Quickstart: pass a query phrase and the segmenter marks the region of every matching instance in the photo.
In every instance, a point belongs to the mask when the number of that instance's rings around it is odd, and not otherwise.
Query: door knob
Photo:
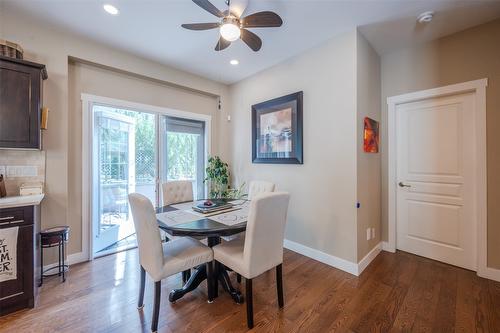
[[[398,183],[399,187],[411,187],[411,185],[405,184],[402,182],[400,182]]]

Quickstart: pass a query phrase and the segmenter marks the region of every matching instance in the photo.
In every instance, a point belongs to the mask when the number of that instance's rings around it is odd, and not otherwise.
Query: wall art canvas
[[[365,152],[370,153],[379,153],[379,123],[371,118],[365,117],[364,120],[364,143],[363,147]]]
[[[252,161],[255,163],[272,163],[295,164],[303,164],[303,159],[302,142],[303,138],[302,133],[302,105],[303,93],[299,92],[261,103],[252,106]]]

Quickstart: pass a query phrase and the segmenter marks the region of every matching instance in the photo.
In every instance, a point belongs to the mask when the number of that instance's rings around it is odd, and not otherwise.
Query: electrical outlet
[[[374,239],[375,237],[375,228],[371,228],[371,238]]]
[[[370,240],[371,238],[371,229],[369,228],[367,228],[366,231],[367,240]]]

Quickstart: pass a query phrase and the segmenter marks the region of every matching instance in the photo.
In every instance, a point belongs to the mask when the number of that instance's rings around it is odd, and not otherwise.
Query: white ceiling
[[[244,15],[264,10],[276,11],[285,20],[282,28],[252,29],[263,39],[263,48],[255,54],[242,41],[238,41],[222,52],[213,51],[219,35],[217,30],[201,31],[189,31],[180,27],[181,23],[216,22],[217,18],[206,12],[188,0],[5,0],[3,5],[34,16],[94,40],[143,57],[225,83],[233,83],[309,49],[342,32],[358,26],[380,55],[413,43],[431,40],[500,17],[500,1],[471,0],[467,1],[449,0],[444,1],[420,0],[352,0],[348,1],[322,0],[250,0]],[[436,11],[435,19],[426,26],[416,25],[416,15],[429,10]],[[111,16],[102,10],[103,3],[112,3],[120,9],[119,16]],[[215,0],[211,2],[220,9],[224,9],[224,0]],[[232,59],[239,59],[240,65],[232,66],[228,63]]]

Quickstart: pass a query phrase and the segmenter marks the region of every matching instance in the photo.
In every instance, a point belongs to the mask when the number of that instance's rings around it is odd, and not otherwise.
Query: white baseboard
[[[397,252],[396,251],[396,249],[394,247],[390,246],[388,242],[384,241],[380,243],[382,244],[382,250],[393,253]]]
[[[357,264],[344,259],[340,258],[334,256],[323,252],[289,240],[285,239],[284,242],[284,247],[290,250],[298,253],[323,263],[336,268],[357,276],[358,274],[358,266]]]
[[[360,275],[368,266],[377,256],[382,250],[382,246],[383,246],[382,242],[380,242],[359,262],[357,266],[358,272],[359,273],[355,275]]]
[[[88,259],[87,255],[83,252],[78,252],[80,253],[76,253],[68,255],[65,261],[65,264],[70,265],[72,265],[83,262],[88,261]],[[54,267],[58,264],[57,262],[46,265],[44,265],[44,270],[49,269]]]
[[[485,267],[487,268],[480,269],[478,270],[477,275],[481,277],[499,282],[500,282],[500,269],[490,268],[492,267]]]

